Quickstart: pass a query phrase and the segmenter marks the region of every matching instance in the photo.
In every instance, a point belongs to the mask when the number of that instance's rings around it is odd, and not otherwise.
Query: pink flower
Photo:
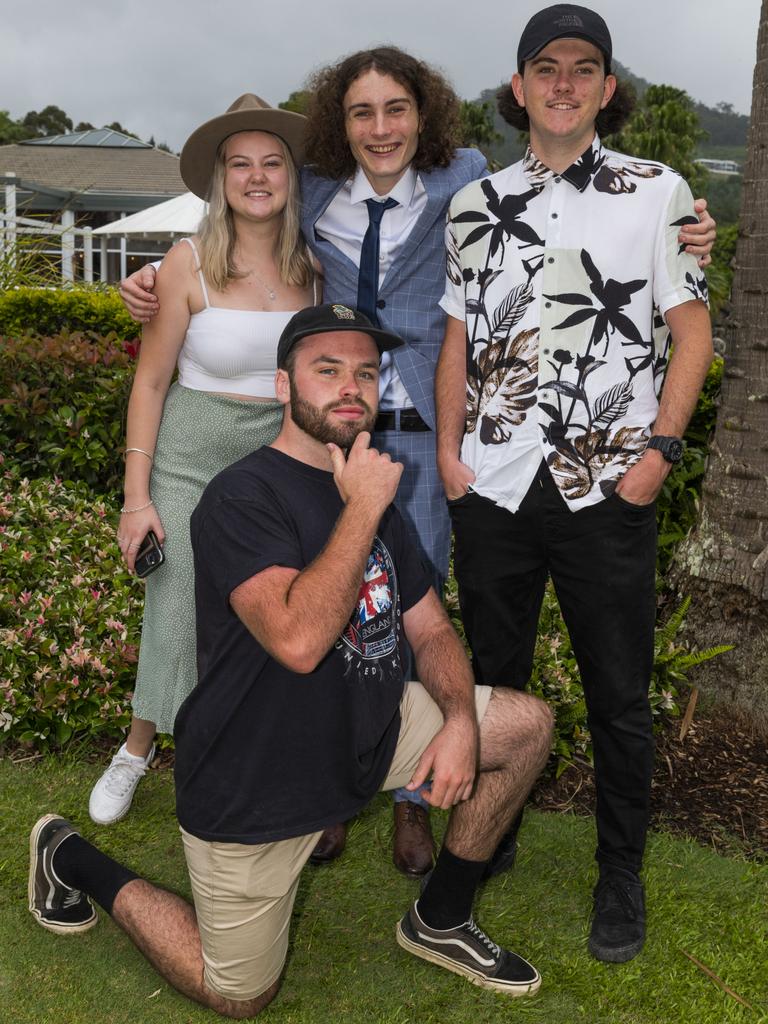
[[[32,596],[32,593],[28,591],[22,591],[19,597],[19,601],[25,606],[29,604]]]
[[[70,686],[76,687],[79,686],[80,682],[78,675],[74,675],[71,680]]]
[[[31,553],[28,551],[22,551],[21,555],[21,559],[26,562],[30,561],[31,557]]]

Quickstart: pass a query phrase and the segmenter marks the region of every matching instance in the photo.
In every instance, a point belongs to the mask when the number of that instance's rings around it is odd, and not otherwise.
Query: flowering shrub
[[[114,334],[103,338],[89,338],[81,334],[62,334],[46,338],[0,339],[0,451],[18,463],[26,476],[59,476],[64,479],[84,481],[102,492],[118,488],[122,479],[121,446],[123,442],[125,412],[133,376],[135,347],[120,342]]]
[[[6,462],[0,484],[0,576],[4,595],[0,610],[0,740],[8,738],[43,749],[60,745],[74,736],[117,735],[129,722],[142,602],[142,586],[125,571],[114,537],[114,525],[103,501],[93,498],[83,486],[71,487],[58,480],[28,481]]]

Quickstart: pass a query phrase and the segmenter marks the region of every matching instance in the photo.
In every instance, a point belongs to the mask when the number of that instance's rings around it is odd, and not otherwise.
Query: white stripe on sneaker
[[[466,943],[454,937],[445,939],[440,939],[419,931],[417,933],[418,937],[428,943],[459,946],[475,959],[478,964],[485,967],[492,967],[496,963],[496,959],[484,959],[478,955],[476,951]]]

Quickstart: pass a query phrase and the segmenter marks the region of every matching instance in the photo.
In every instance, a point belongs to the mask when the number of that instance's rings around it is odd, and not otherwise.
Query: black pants
[[[474,493],[450,503],[455,539],[455,570],[464,625],[472,650],[476,682],[522,689],[530,678],[539,616],[547,575],[551,575],[581,674],[594,750],[597,799],[598,863],[640,871],[648,823],[654,747],[648,689],[653,661],[656,536],[655,506],[632,506],[616,495],[587,508],[571,513],[543,464],[517,512],[513,514]]]

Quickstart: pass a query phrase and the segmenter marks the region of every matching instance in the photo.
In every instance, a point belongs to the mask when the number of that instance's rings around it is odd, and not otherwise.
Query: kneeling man
[[[191,521],[196,573],[199,683],[176,718],[176,805],[196,908],[137,877],[90,845],[65,820],[49,814],[36,824],[31,839],[30,910],[42,926],[57,932],[83,931],[97,920],[90,897],[107,910],[170,984],[189,997],[229,1017],[254,1016],[276,996],[286,954],[291,911],[302,868],[324,826],[354,816],[378,790],[432,783],[430,803],[452,809],[443,847],[424,891],[398,924],[396,938],[403,949],[492,989],[516,996],[536,992],[540,974],[526,960],[491,941],[472,919],[473,897],[484,868],[546,761],[551,739],[551,714],[543,702],[508,688],[475,687],[468,660],[392,503],[403,466],[368,446],[377,408],[379,355],[402,342],[344,305],[334,304],[304,310],[292,318],[278,343],[276,391],[286,410],[277,441],[226,469],[209,484]],[[403,681],[405,643],[413,650],[421,683]]]

